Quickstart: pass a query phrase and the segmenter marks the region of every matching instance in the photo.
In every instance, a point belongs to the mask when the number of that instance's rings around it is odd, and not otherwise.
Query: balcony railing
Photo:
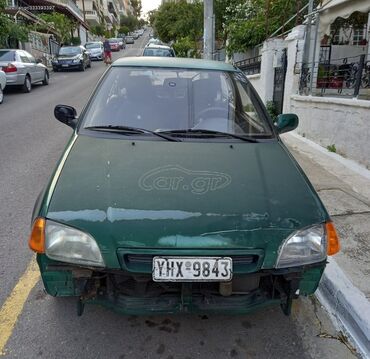
[[[69,0],[48,0],[48,1],[56,4],[65,6],[81,20],[83,21],[84,17],[83,18],[83,13],[80,9],[73,1]]]
[[[310,94],[320,96],[344,97],[370,99],[370,61],[366,61],[366,55],[357,56],[337,59],[331,59],[324,62],[315,63],[313,75],[313,80],[311,81],[312,64],[306,64],[301,68],[300,87],[300,95],[306,95]]]
[[[254,57],[240,61],[235,63],[235,65],[247,75],[250,75],[259,74],[261,69],[261,62],[262,56],[260,55],[255,57]]]

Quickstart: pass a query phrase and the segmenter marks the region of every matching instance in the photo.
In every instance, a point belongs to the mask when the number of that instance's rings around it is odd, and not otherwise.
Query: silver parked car
[[[0,105],[3,101],[4,97],[3,91],[6,85],[6,77],[5,73],[1,70],[0,71]]]
[[[15,49],[0,49],[0,68],[5,72],[6,78],[6,86],[22,86],[23,92],[31,92],[32,84],[41,83],[44,85],[48,85],[49,81],[49,73],[47,67],[41,63],[41,60],[37,60],[29,53],[27,51]]]
[[[96,42],[88,42],[85,44],[85,48],[89,51],[91,60],[98,60],[102,61],[104,58],[104,52],[103,43],[99,41],[94,41]]]

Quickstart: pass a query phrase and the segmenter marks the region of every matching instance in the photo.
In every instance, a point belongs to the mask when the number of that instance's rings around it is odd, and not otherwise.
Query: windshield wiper
[[[85,127],[85,129],[90,130],[97,131],[116,132],[128,135],[143,134],[151,134],[162,138],[168,141],[175,142],[181,142],[181,140],[153,131],[145,129],[127,126],[117,125],[103,125],[101,126],[95,126]]]
[[[251,137],[248,137],[243,135],[239,135],[231,133],[219,131],[203,129],[178,129],[180,130],[176,130],[162,131],[158,133],[173,134],[185,135],[190,134],[198,134],[203,135],[201,134],[210,135],[216,137],[226,137],[238,139],[247,142],[255,143],[260,142],[256,139]]]

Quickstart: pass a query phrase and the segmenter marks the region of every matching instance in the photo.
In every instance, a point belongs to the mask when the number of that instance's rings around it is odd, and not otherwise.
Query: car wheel
[[[48,85],[49,83],[49,75],[48,71],[45,71],[44,78],[44,80],[42,82],[43,85]]]
[[[60,70],[57,68],[53,68],[54,73],[55,72],[58,72]]]
[[[4,103],[3,102],[4,97],[3,90],[0,84],[0,104]]]
[[[29,75],[26,75],[23,86],[22,85],[22,89],[24,93],[28,93],[31,92],[32,85],[31,83],[31,79]]]

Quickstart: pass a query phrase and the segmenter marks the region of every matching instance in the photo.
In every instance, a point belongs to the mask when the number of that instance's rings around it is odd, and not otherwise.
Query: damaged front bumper
[[[285,314],[290,315],[292,300],[301,295],[313,294],[317,288],[325,266],[325,262],[299,267],[281,269],[261,270],[257,272],[245,274],[235,274],[231,282],[221,283],[192,283],[170,282],[162,283],[154,282],[150,273],[133,273],[123,270],[98,270],[91,268],[84,268],[63,263],[52,261],[44,255],[38,255],[38,260],[44,285],[47,293],[53,296],[75,296],[78,300],[78,314],[81,316],[85,303],[98,304],[124,314],[133,315],[149,315],[185,312],[190,313],[208,313],[245,314],[269,305],[280,304]]]

